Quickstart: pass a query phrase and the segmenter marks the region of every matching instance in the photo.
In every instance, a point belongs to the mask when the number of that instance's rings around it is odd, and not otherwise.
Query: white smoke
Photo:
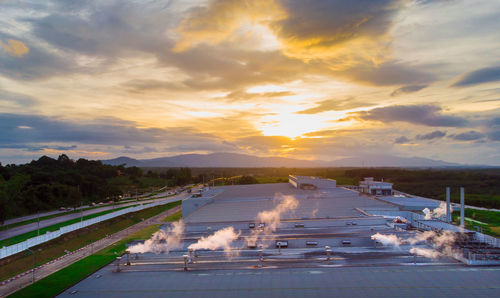
[[[445,202],[441,202],[439,206],[433,210],[431,211],[427,208],[426,208],[421,211],[425,214],[425,220],[430,220],[433,218],[439,218],[442,216],[446,215],[446,204]],[[452,212],[452,210],[450,207],[450,212]]]
[[[445,202],[441,202],[439,206],[440,207],[438,207],[432,211],[432,215],[437,218],[441,218],[439,217],[446,215],[446,204]],[[452,208],[450,208],[450,213],[452,212]]]
[[[242,231],[235,232],[234,228],[231,226],[217,231],[213,234],[209,236],[200,238],[196,243],[189,245],[188,249],[197,250],[203,249],[214,250],[223,248],[226,253],[231,250],[231,243],[239,237]]]
[[[281,220],[281,216],[283,213],[295,210],[298,207],[299,203],[295,197],[291,196],[279,195],[280,202],[272,210],[268,210],[259,212],[257,216],[257,220],[262,223],[265,223],[265,228],[266,232],[274,232],[278,226]]]
[[[385,235],[378,233],[371,236],[372,239],[380,242],[385,245],[391,245],[397,247],[403,244],[415,245],[416,244],[426,242],[430,242],[431,245],[440,250],[445,254],[450,255],[457,253],[452,246],[456,241],[456,233],[449,231],[442,231],[438,233],[433,231],[425,231],[425,232],[416,234],[415,236],[403,240],[396,235],[391,234],[389,235]],[[411,253],[415,253],[423,256],[427,256],[431,258],[436,258],[441,255],[438,251],[434,250],[412,247],[410,250]],[[436,253],[432,253],[433,250]]]
[[[274,232],[277,228],[281,220],[282,214],[286,212],[292,212],[298,207],[299,203],[297,199],[292,196],[288,196],[280,194],[275,194],[275,201],[280,201],[273,209],[259,212],[255,220],[260,223],[264,223],[264,229],[256,229],[252,230],[251,235],[247,239],[247,243],[253,244],[257,244],[260,237],[262,233],[270,234]],[[259,244],[263,246],[268,246],[263,243]]]
[[[172,250],[181,248],[182,246],[181,240],[184,233],[185,227],[181,219],[180,221],[172,223],[174,224],[166,230],[161,230],[157,232],[149,239],[142,243],[137,244],[128,248],[129,253],[141,253],[152,252],[157,254],[160,253],[168,253]]]
[[[312,213],[312,218],[316,218],[316,216],[319,210],[318,208],[317,208],[313,210]]]
[[[428,208],[424,208],[422,211],[425,215],[424,219],[426,220],[430,220],[432,219],[432,215],[430,209]]]
[[[397,247],[401,244],[401,240],[398,236],[394,235],[386,235],[378,233],[375,234],[371,236],[371,239],[374,240],[378,241],[384,245],[392,245]]]
[[[413,247],[413,248],[410,249],[410,253],[434,259],[439,258],[439,257],[441,254],[437,251],[433,249],[430,249]]]

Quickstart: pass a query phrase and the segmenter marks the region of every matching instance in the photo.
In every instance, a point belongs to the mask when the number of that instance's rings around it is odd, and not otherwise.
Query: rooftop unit
[[[368,177],[363,179],[365,180],[360,182],[360,188],[363,193],[367,193],[372,195],[381,196],[392,195],[392,183],[390,183],[382,181],[374,181],[374,177]]]
[[[294,187],[298,189],[310,190],[323,189],[331,189],[336,188],[336,180],[330,179],[326,179],[318,177],[310,176],[301,176],[289,175],[289,183]]]

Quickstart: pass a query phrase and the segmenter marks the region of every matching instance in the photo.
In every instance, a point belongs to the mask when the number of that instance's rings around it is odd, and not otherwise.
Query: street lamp
[[[36,282],[35,281],[35,276],[36,260],[36,250],[32,250],[28,248],[27,250],[32,253],[33,257],[34,257],[33,260],[32,278],[32,283]],[[41,251],[41,249],[38,249],[38,251]]]

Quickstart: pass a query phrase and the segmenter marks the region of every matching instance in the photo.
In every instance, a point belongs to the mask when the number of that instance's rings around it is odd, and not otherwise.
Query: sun
[[[263,135],[268,136],[284,136],[292,139],[301,136],[302,134],[327,128],[329,124],[319,117],[312,115],[302,115],[291,113],[284,113],[280,114],[276,114],[265,116],[261,119],[260,123],[257,125],[258,129],[262,131]]]

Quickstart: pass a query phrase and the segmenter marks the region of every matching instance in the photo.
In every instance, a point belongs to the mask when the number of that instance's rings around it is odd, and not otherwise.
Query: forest
[[[183,185],[193,182],[191,170],[187,168],[173,169],[167,169],[161,173],[145,172],[137,167],[113,166],[104,164],[100,161],[81,159],[74,161],[64,154],[55,159],[45,156],[26,164],[20,165],[11,164],[4,166],[0,165],[0,223],[9,218],[65,207],[75,207],[86,204],[112,200],[118,201],[122,196],[128,193],[135,194],[136,188],[139,193],[153,190],[157,187]]]

